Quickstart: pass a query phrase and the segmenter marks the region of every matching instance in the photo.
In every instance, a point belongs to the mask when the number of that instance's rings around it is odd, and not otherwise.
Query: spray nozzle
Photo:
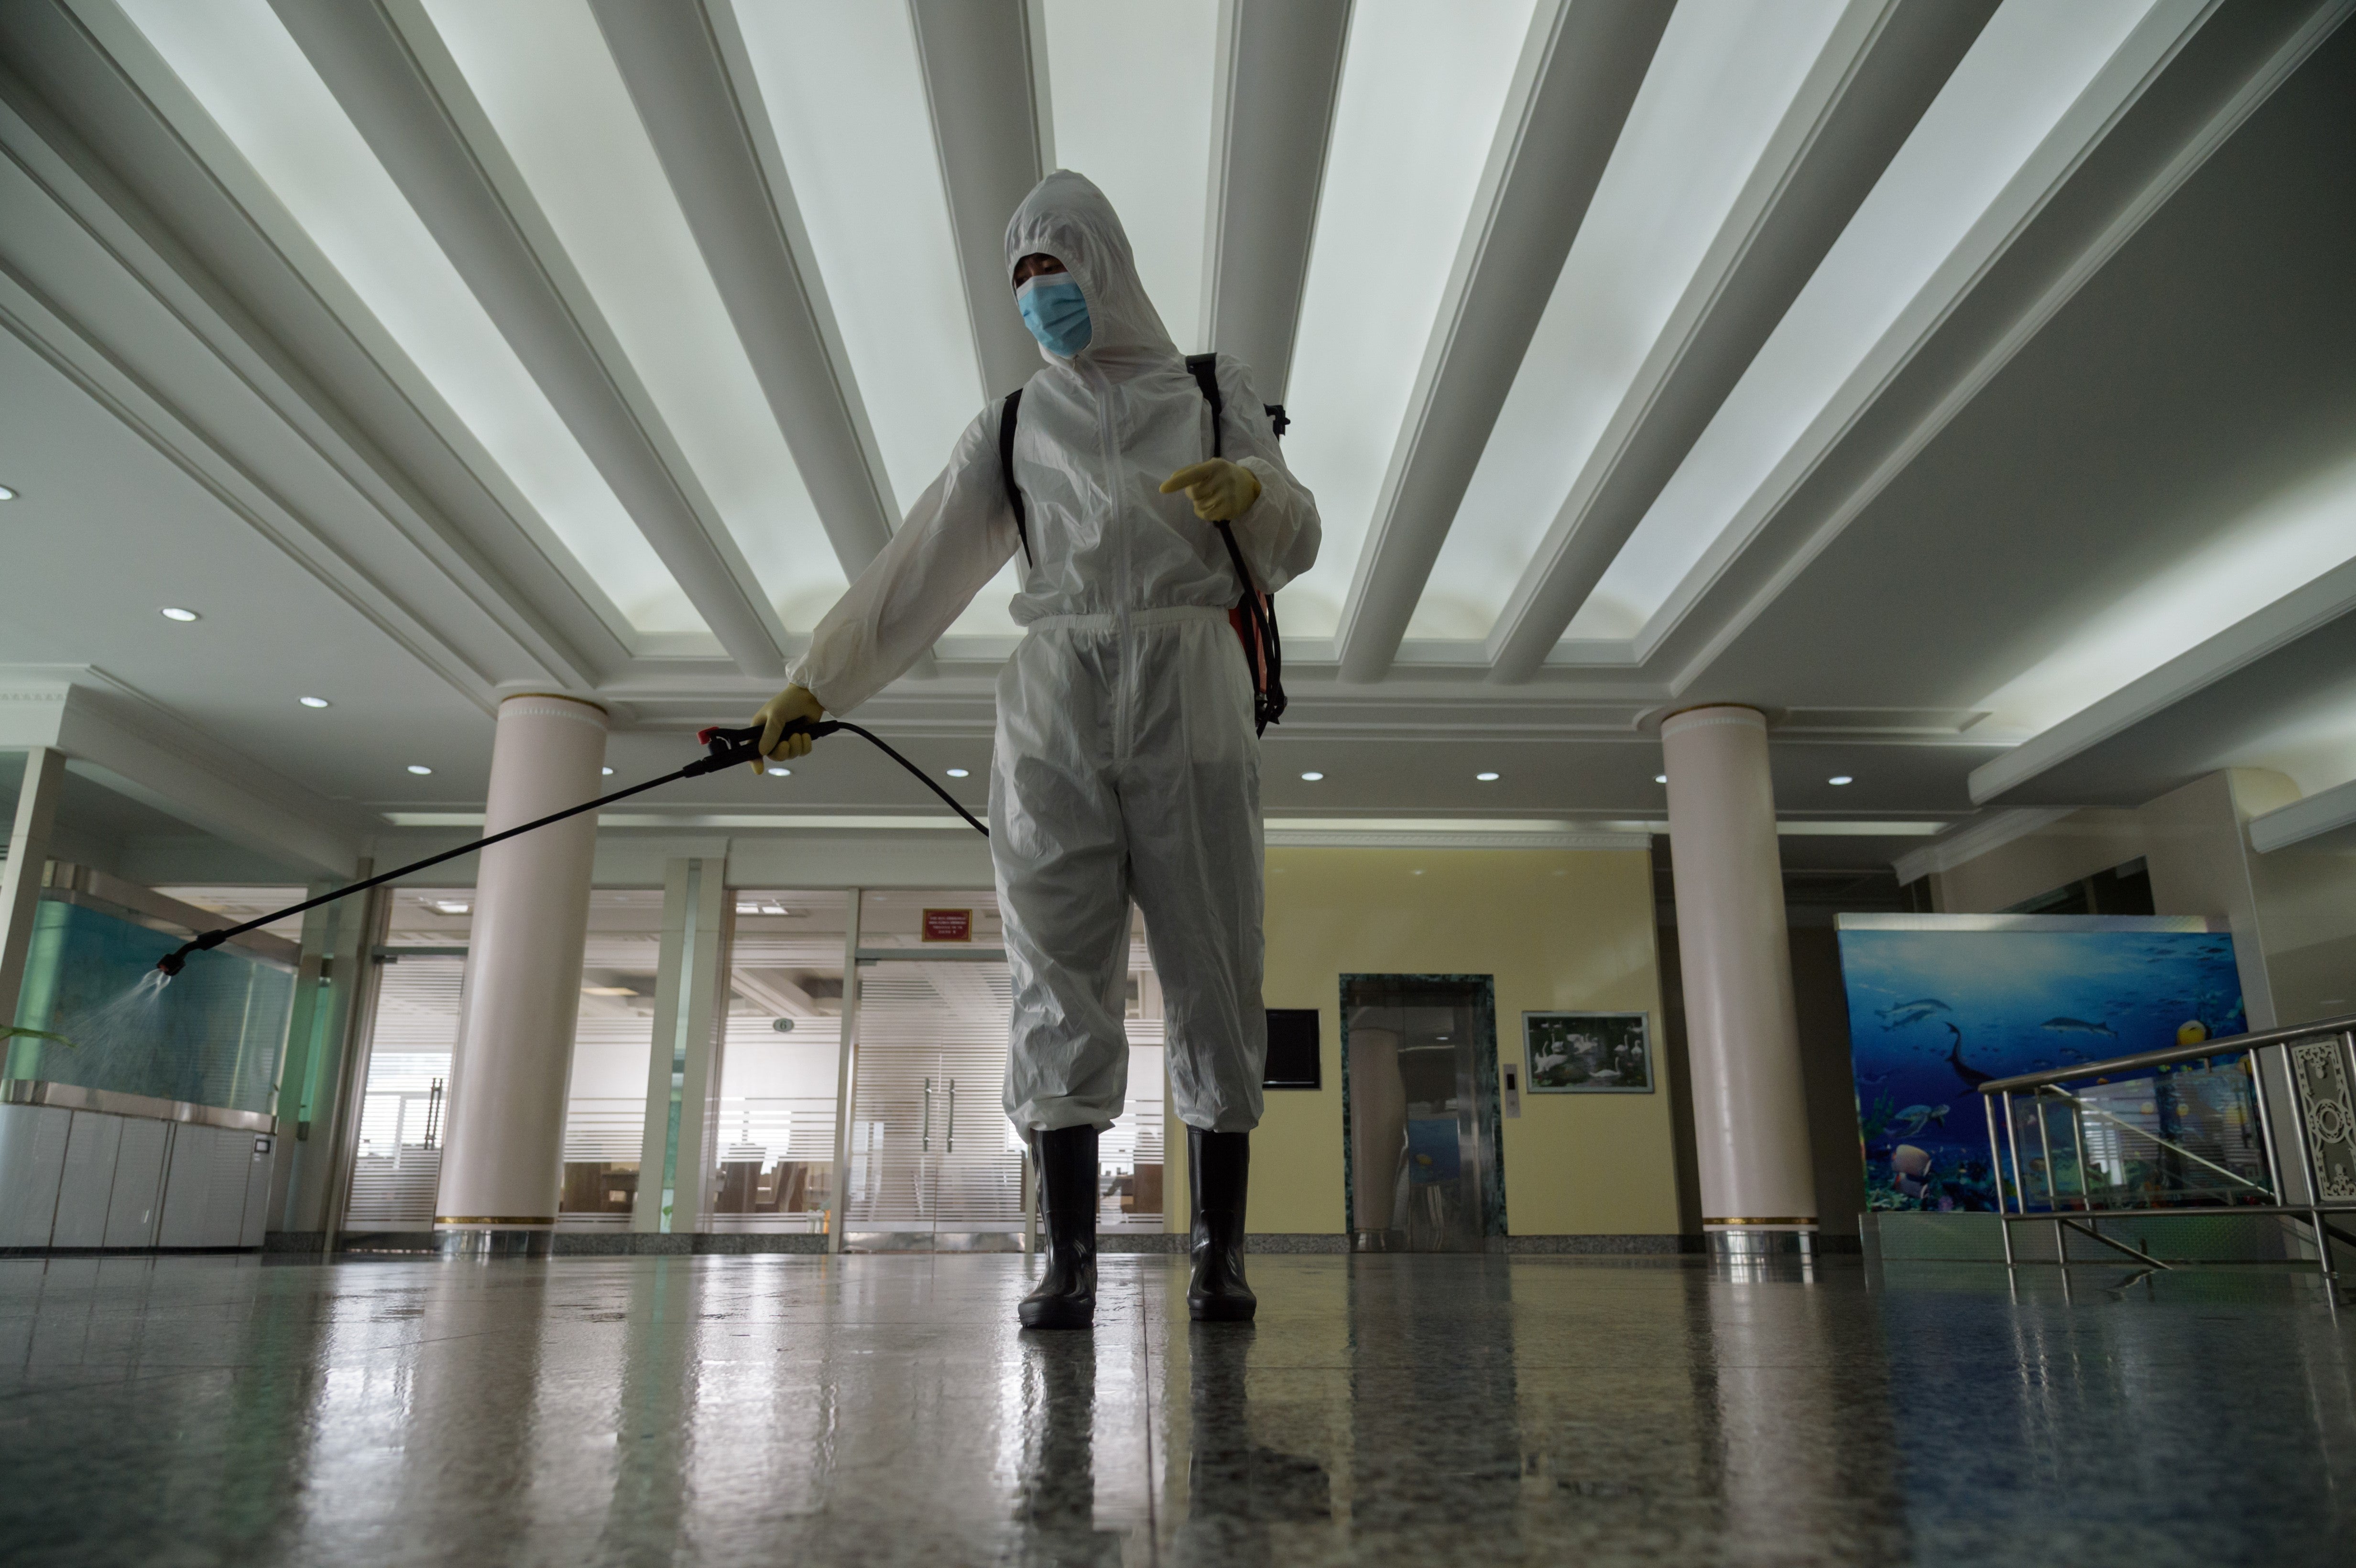
[[[210,950],[221,944],[230,933],[225,931],[206,932],[157,961],[155,968],[168,977],[178,976],[185,967],[187,957],[195,952]]]

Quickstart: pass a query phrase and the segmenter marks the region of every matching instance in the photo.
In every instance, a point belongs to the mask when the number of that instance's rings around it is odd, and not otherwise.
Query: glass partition
[[[2275,1203],[2257,1097],[2247,1053],[2237,1052],[2123,1076],[2061,1083],[2010,1097],[2013,1164],[2029,1206],[2047,1209],[2155,1209]]]
[[[627,1229],[636,1203],[645,1127],[663,910],[661,890],[593,890],[568,1094],[559,1229]]]
[[[432,1225],[441,1156],[442,1117],[460,1020],[475,895],[468,888],[401,888],[393,896],[382,948],[376,960],[377,994],[347,1225],[352,1230],[422,1230]],[[635,1203],[644,1126],[662,909],[660,890],[593,890],[568,1092],[558,1221],[560,1230],[627,1229]]]
[[[1141,919],[1133,924],[1125,1010],[1130,1053],[1126,1104],[1123,1113],[1099,1140],[1100,1202],[1098,1231],[1159,1232],[1164,1224],[1164,1137],[1166,1105],[1165,1025],[1161,987],[1151,964]]]
[[[62,885],[44,889],[38,901],[15,1025],[23,1031],[7,1041],[6,1077],[266,1115],[274,1114],[277,1079],[293,1001],[294,949],[273,940],[236,944],[192,955],[182,974],[167,982],[154,965],[208,923],[205,912],[123,884],[116,899],[89,889],[112,880],[63,866]],[[155,912],[158,906],[176,912],[170,920]]]
[[[730,987],[713,1145],[719,1174],[711,1229],[725,1232],[819,1232],[832,1192],[848,897],[845,893],[735,889],[734,934],[730,952]]]

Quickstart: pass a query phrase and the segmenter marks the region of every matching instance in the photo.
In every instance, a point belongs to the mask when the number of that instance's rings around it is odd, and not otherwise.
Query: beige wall
[[[2344,830],[2254,857],[2253,873],[2264,915],[2268,981],[2280,1026],[2356,1013],[2356,834]]]
[[[2145,853],[2145,829],[2139,812],[2125,809],[2084,808],[1949,869],[1932,873],[1933,904],[1941,913],[1993,913],[2045,892],[2131,861]]]
[[[1320,1010],[1323,1089],[1271,1092],[1254,1146],[1249,1229],[1257,1232],[1341,1232],[1344,1221],[1338,976],[1345,973],[1448,973],[1494,976],[1500,1062],[1521,1062],[1521,1014],[1526,1010],[1643,1010],[1653,1016],[1658,1075],[1660,1004],[1648,850],[1583,851],[1271,848],[1268,853],[1266,1006]],[[1646,1095],[1523,1094],[1523,1116],[1503,1122],[1508,1225],[1514,1234],[1674,1233],[1679,1229],[1667,1084]]]
[[[2223,916],[2232,931],[2249,1026],[2254,1029],[2271,1029],[2281,1021],[2275,1005],[2266,955],[2266,930],[2253,873],[2256,853],[2248,844],[2246,824],[2251,816],[2296,797],[2296,791],[2282,775],[2236,770],[2216,772],[2148,803],[2137,814],[2145,825],[2147,861],[2156,913]]]

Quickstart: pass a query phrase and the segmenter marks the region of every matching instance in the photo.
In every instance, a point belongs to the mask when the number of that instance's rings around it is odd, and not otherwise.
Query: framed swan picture
[[[1649,1093],[1655,1091],[1655,1073],[1647,1014],[1641,1012],[1530,1012],[1523,1013],[1527,1087],[1533,1093]]]

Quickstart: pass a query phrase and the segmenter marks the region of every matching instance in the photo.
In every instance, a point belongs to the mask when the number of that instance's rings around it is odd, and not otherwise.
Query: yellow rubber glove
[[[1256,474],[1242,464],[1221,458],[1215,458],[1178,470],[1160,485],[1161,494],[1171,494],[1184,490],[1199,519],[1215,522],[1234,520],[1258,499],[1262,485]]]
[[[761,727],[759,754],[752,764],[757,773],[766,773],[764,759],[782,761],[802,757],[811,750],[812,739],[807,732],[780,737],[781,730],[798,719],[815,723],[824,717],[823,707],[810,691],[798,685],[787,688],[756,712],[754,721]]]

